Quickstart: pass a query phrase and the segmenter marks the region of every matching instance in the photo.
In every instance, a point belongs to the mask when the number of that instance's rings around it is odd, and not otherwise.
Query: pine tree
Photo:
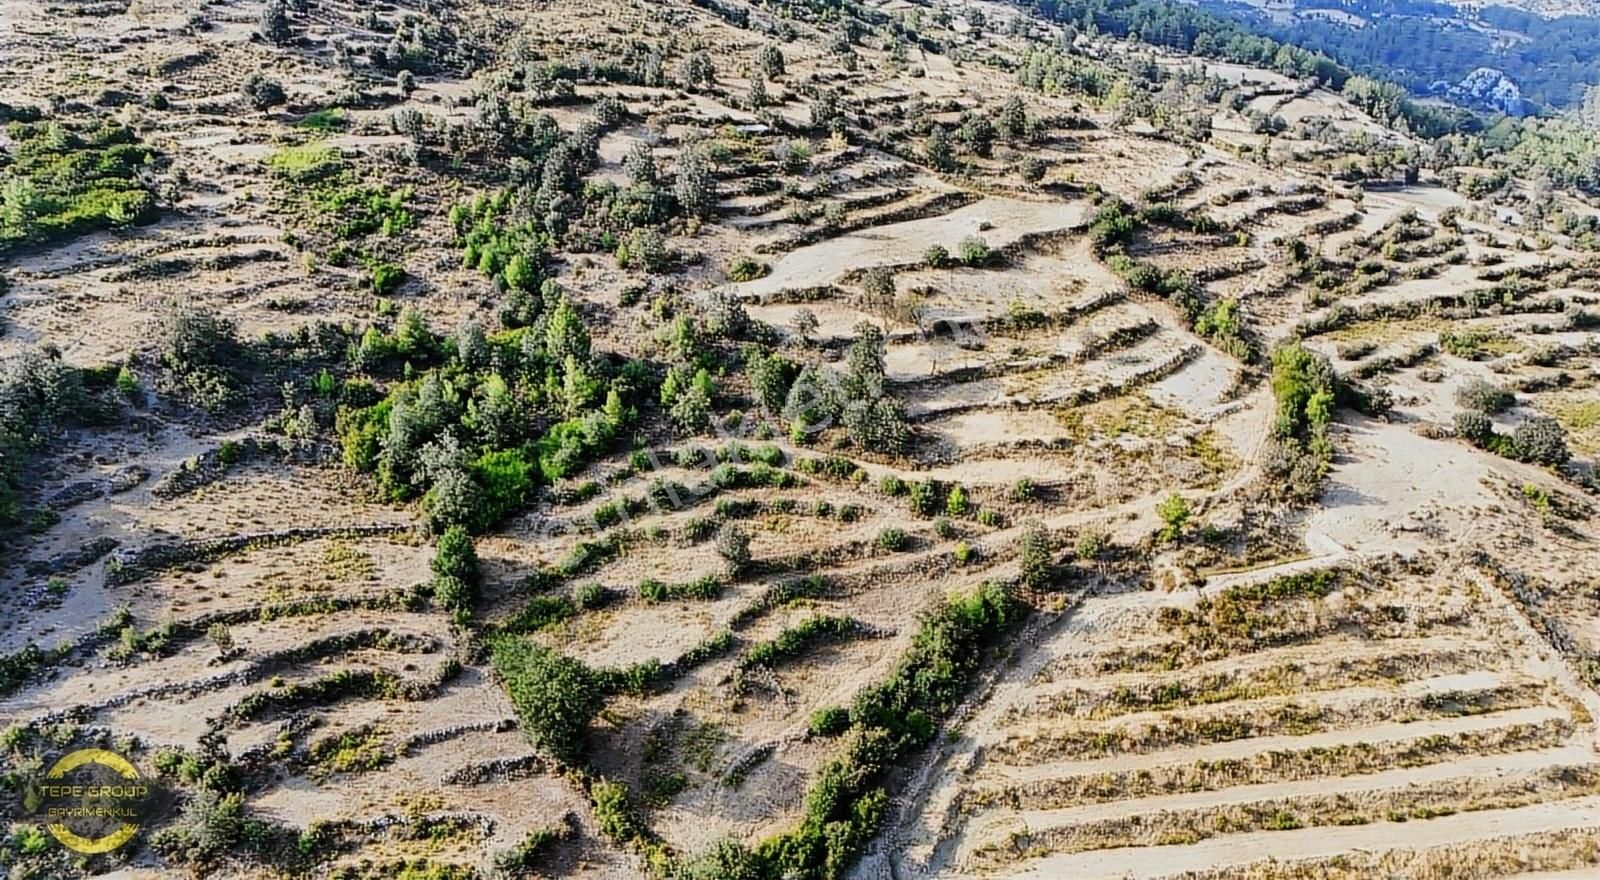
[[[785,59],[780,49],[776,45],[768,44],[762,48],[759,58],[759,68],[767,79],[779,79],[785,74]]]
[[[1014,140],[1022,138],[1026,134],[1028,123],[1025,107],[1022,100],[1019,96],[1013,95],[1003,106],[1000,117],[1000,128],[1007,137]]]
[[[704,160],[697,151],[685,151],[679,161],[674,182],[674,192],[680,208],[685,215],[702,218],[709,216],[715,206],[715,183]]]
[[[951,171],[954,167],[953,151],[949,137],[942,126],[935,125],[926,142],[923,151],[925,160],[934,168],[941,171]]]
[[[268,0],[261,15],[259,30],[262,36],[272,44],[282,45],[287,43],[294,38],[285,0]]]
[[[623,165],[630,182],[637,187],[654,187],[659,181],[659,172],[649,144],[640,142],[631,149],[624,159]]]
[[[590,355],[590,338],[582,318],[564,296],[550,317],[545,334],[546,352],[551,361],[562,364],[569,356],[586,362]]]

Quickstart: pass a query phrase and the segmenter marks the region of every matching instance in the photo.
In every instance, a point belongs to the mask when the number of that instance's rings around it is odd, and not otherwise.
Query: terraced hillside
[[[1599,869],[1600,594],[1595,581],[1600,283],[1588,201],[1440,151],[1312,81],[1100,38],[997,2],[557,3],[0,3],[1,31],[0,242],[0,704],[5,866],[13,877],[1418,877],[1582,876]],[[85,745],[115,749],[172,790],[174,802],[125,848],[81,859],[53,843],[25,793],[57,755]]]

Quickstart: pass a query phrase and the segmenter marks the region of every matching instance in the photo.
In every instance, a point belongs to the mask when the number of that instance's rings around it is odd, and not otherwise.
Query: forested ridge
[[[1442,81],[1453,85],[1478,68],[1491,67],[1506,74],[1537,109],[1566,109],[1582,103],[1587,89],[1600,80],[1600,18],[1568,16],[1550,19],[1497,5],[1469,11],[1445,4],[1407,0],[1311,0],[1297,5],[1299,14],[1285,23],[1235,0],[1207,0],[1207,5],[1267,36],[1327,54],[1352,70],[1393,80],[1422,95]],[[1303,14],[1320,10],[1340,14],[1336,16]],[[1357,16],[1368,24],[1352,23],[1346,16]]]

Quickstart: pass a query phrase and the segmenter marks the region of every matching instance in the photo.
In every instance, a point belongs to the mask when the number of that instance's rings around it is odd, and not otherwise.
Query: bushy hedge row
[[[933,740],[938,719],[949,715],[982,665],[986,648],[1021,620],[1023,609],[1005,588],[990,582],[971,594],[946,600],[925,618],[910,647],[887,680],[861,693],[849,711],[849,726],[839,755],[822,768],[806,799],[806,815],[797,829],[762,842],[751,852],[741,854],[734,867],[755,873],[733,873],[725,876],[836,878],[843,875],[876,831],[883,817],[888,795],[880,783],[889,769]]]
[[[850,617],[826,615],[815,615],[779,633],[774,639],[754,644],[739,661],[739,668],[771,667],[801,654],[819,644],[847,637],[860,629],[859,624]]]

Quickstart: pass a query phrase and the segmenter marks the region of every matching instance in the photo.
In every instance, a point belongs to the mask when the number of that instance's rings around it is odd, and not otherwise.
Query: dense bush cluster
[[[36,112],[0,104],[0,122],[10,120],[6,127],[7,144],[0,151],[0,254],[15,244],[56,239],[93,230],[148,222],[154,219],[158,210],[148,179],[156,158],[150,149],[140,144],[131,129],[109,121],[96,128],[76,128],[43,118]]]
[[[20,491],[27,464],[62,428],[70,424],[105,424],[116,411],[108,393],[117,371],[84,371],[65,364],[54,349],[34,349],[0,360],[0,528],[3,535],[20,522],[22,511]]]
[[[372,474],[395,500],[422,497],[430,522],[438,531],[457,524],[474,531],[485,530],[527,502],[538,484],[567,477],[622,437],[635,420],[634,401],[647,392],[651,376],[643,363],[620,365],[592,353],[587,330],[577,310],[554,284],[543,284],[540,298],[529,297],[514,323],[527,324],[488,335],[469,321],[452,340],[435,337],[414,315],[404,316],[392,334],[369,329],[354,357],[363,367],[383,373],[401,359],[414,377],[394,382],[380,400],[355,399],[340,408],[337,422],[346,464]]]
[[[1479,409],[1468,409],[1456,414],[1454,421],[1454,429],[1457,436],[1475,445],[1505,457],[1534,464],[1549,466],[1563,466],[1572,456],[1566,442],[1565,431],[1556,419],[1546,416],[1533,416],[1521,422],[1508,434],[1495,432],[1493,423],[1486,413]]]
[[[1273,430],[1274,449],[1268,450],[1264,463],[1267,470],[1291,496],[1304,499],[1315,494],[1331,460],[1333,448],[1328,429],[1337,400],[1337,379],[1331,365],[1326,359],[1297,343],[1291,343],[1273,352],[1271,385],[1277,407]]]
[[[242,395],[242,382],[238,370],[248,350],[237,339],[234,323],[190,301],[171,301],[162,306],[156,320],[154,335],[159,361],[165,369],[167,384],[182,397],[209,410],[220,410],[238,401]]]

